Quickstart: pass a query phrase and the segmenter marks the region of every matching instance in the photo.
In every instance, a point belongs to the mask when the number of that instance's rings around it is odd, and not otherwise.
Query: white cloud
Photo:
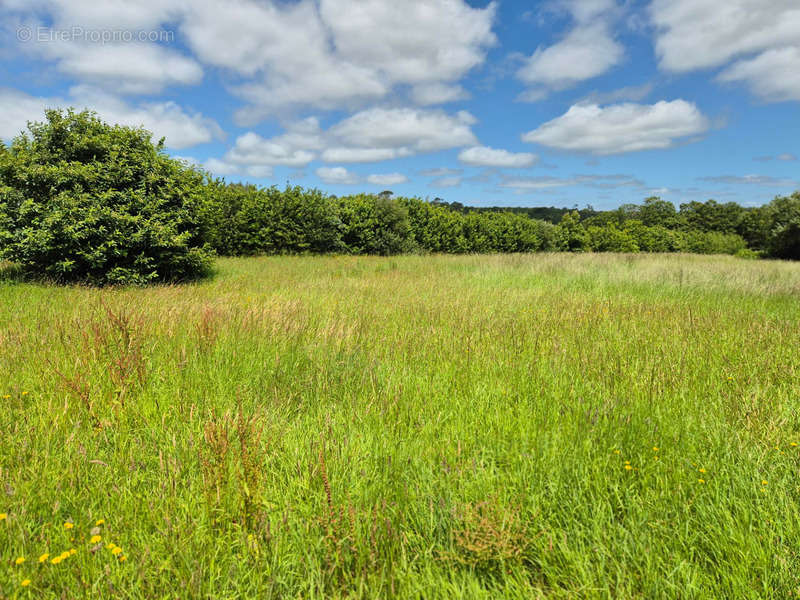
[[[494,3],[483,9],[472,8],[462,0],[406,0],[400,3],[383,0],[365,0],[355,3],[345,0],[302,0],[294,3],[205,0],[198,11],[193,5],[181,27],[191,47],[203,61],[229,69],[252,79],[233,89],[250,105],[237,113],[238,122],[245,124],[253,123],[285,107],[310,106],[325,109],[348,107],[387,96],[396,85],[414,85],[414,97],[424,103],[436,103],[454,100],[461,90],[452,84],[485,60],[486,50],[497,41],[491,30],[495,12]]]
[[[718,67],[740,56],[789,45],[796,45],[800,36],[800,4],[795,0],[724,0],[653,0],[649,8],[650,18],[657,29],[655,46],[661,67],[669,71],[682,72],[711,67]]]
[[[418,173],[421,175],[431,177],[442,177],[449,176],[458,175],[462,173],[462,169],[458,169],[443,167],[437,167],[423,170]]]
[[[342,167],[319,167],[315,172],[322,181],[327,184],[355,184],[359,182],[359,177],[355,174]]]
[[[575,28],[561,41],[549,47],[537,49],[518,72],[518,78],[527,84],[541,86],[546,89],[559,90],[569,88],[582,81],[601,75],[620,62],[624,54],[622,46],[611,37],[607,26],[603,22]]]
[[[41,43],[41,55],[55,60],[60,71],[79,80],[118,94],[156,94],[171,85],[191,85],[199,83],[203,77],[203,70],[197,62],[178,53],[156,45],[135,43],[111,44],[84,44],[72,42]]]
[[[224,138],[224,132],[215,121],[196,112],[188,112],[173,101],[159,102],[145,102],[135,105],[123,101],[109,94],[84,86],[77,86],[71,90],[72,104],[94,110],[105,120],[111,123],[134,126],[142,126],[153,133],[155,140],[164,136],[166,146],[175,149],[185,148]]]
[[[272,176],[273,172],[271,166],[261,165],[257,165],[245,166],[228,162],[214,158],[210,158],[201,165],[205,169],[215,176],[221,177],[235,175],[242,175],[257,178],[267,178]]]
[[[566,186],[573,183],[569,180],[545,176],[539,176],[537,177],[509,178],[500,183],[500,187],[513,189],[519,191],[526,191],[547,189]]]
[[[5,88],[0,88],[0,140],[9,140],[21,133],[26,127],[27,121],[43,121],[45,108],[63,105],[63,100],[50,98],[34,97],[13,89]]]
[[[413,86],[411,94],[411,98],[413,102],[419,105],[431,105],[448,103],[469,98],[469,94],[459,85],[446,84],[438,82],[433,83],[423,84]]]
[[[411,154],[410,150],[403,148],[398,149],[394,148],[365,148],[343,147],[333,147],[327,149],[322,152],[321,157],[323,161],[331,163],[358,163],[375,162],[393,159]]]
[[[44,109],[73,106],[79,109],[88,108],[97,112],[101,118],[111,123],[144,127],[153,133],[156,140],[164,136],[167,147],[178,149],[189,147],[224,137],[224,133],[215,121],[195,112],[189,112],[173,102],[148,102],[132,105],[106,93],[86,86],[76,86],[70,90],[70,95],[68,99],[35,97],[15,90],[0,90],[0,138],[9,139],[24,129],[28,121],[40,121],[44,119]]]
[[[386,0],[192,0],[158,0],[91,2],[80,0],[5,0],[0,8],[0,22],[5,24],[7,39],[15,39],[8,23],[51,26],[62,31],[77,26],[85,29],[138,31],[164,29],[172,31],[194,56],[187,56],[167,44],[94,44],[76,40],[27,44],[27,50],[54,63],[58,69],[79,81],[120,93],[155,93],[167,86],[199,83],[203,73],[201,64],[216,66],[234,76],[230,89],[249,104],[235,114],[239,124],[252,124],[281,111],[303,107],[329,109],[348,108],[386,97],[399,86],[410,86],[412,99],[422,104],[437,104],[465,97],[458,83],[469,71],[485,61],[487,50],[498,41],[492,31],[497,5],[473,8],[464,0],[405,0],[399,3]]]
[[[582,81],[599,76],[621,62],[624,56],[624,48],[612,37],[611,28],[618,14],[615,0],[562,0],[559,6],[571,14],[576,25],[559,41],[548,47],[538,47],[517,72],[518,79],[533,87],[520,94],[517,100],[532,102],[544,98],[550,91],[567,89]]]
[[[651,105],[627,103],[601,107],[597,105],[574,105],[564,114],[523,135],[522,140],[564,150],[569,150],[604,155],[670,147],[679,139],[700,134],[709,128],[708,120],[693,103],[682,100],[669,101],[661,101]]]
[[[800,47],[794,46],[768,50],[754,58],[738,61],[726,69],[719,75],[718,80],[725,82],[742,82],[748,85],[752,93],[767,101],[781,101],[800,100]],[[800,40],[800,30],[798,34]]]
[[[461,185],[462,179],[460,176],[447,176],[436,179],[430,183],[431,186],[437,188],[447,188],[458,187]]]
[[[538,158],[535,154],[527,153],[513,153],[506,150],[498,149],[482,146],[475,146],[464,150],[459,154],[458,159],[463,163],[475,166],[504,167],[509,168],[519,168],[528,167],[534,164]]]
[[[455,117],[440,111],[425,111],[417,109],[393,109],[373,108],[356,114],[342,121],[331,128],[330,133],[350,146],[361,148],[400,148],[416,152],[431,152],[473,144],[477,141],[469,126],[476,122],[471,114],[461,111]]]
[[[306,165],[316,158],[314,154],[306,150],[297,148],[288,140],[282,136],[270,139],[266,139],[253,132],[247,132],[237,138],[234,146],[226,155],[226,159],[233,163],[239,164],[262,165],[278,165],[294,167],[301,167]]]
[[[780,161],[797,161],[797,157],[793,154],[789,153],[783,153],[776,156],[776,159]]]
[[[700,181],[715,183],[741,185],[739,184],[752,185],[773,186],[794,187],[798,185],[798,182],[787,178],[778,178],[770,176],[751,174],[742,176],[734,175],[711,176],[699,178]]]
[[[388,174],[372,174],[367,177],[367,181],[370,183],[381,186],[389,186],[396,185],[408,182],[408,177],[400,173],[390,173]]]

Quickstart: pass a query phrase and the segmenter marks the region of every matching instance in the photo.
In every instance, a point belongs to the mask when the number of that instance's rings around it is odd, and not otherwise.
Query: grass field
[[[104,290],[0,282],[0,598],[244,598],[792,598],[800,591],[800,265],[713,256],[553,255],[445,257],[293,257],[220,260],[214,280],[180,287]]]

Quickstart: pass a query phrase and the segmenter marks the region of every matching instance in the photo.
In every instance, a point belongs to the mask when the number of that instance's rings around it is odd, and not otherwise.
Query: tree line
[[[82,282],[96,285],[189,280],[210,273],[213,255],[234,256],[272,254],[331,253],[387,255],[412,252],[467,253],[556,251],[671,252],[715,253],[800,259],[800,193],[778,198],[761,207],[745,208],[733,203],[691,202],[679,207],[655,197],[610,211],[535,208],[478,210],[437,200],[395,197],[390,193],[335,196],[297,186],[267,187],[229,183],[168,156],[145,129],[108,125],[91,112],[48,110],[44,122],[32,124],[8,146],[0,144],[0,257],[15,264],[24,273],[61,282]],[[532,218],[528,209],[550,218]]]

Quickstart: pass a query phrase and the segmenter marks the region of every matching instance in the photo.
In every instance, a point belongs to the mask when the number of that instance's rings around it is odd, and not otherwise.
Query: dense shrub
[[[368,254],[389,255],[412,251],[416,248],[410,227],[407,207],[398,200],[382,196],[361,194],[339,198],[337,204],[339,218],[342,224],[341,229],[342,233],[341,238],[344,251],[355,254]]]
[[[639,247],[634,238],[628,231],[619,229],[614,226],[609,226],[605,227],[589,227],[587,231],[590,247],[593,251],[604,252],[621,252],[634,253],[639,251]]]
[[[47,110],[45,122],[32,123],[0,155],[0,257],[15,262],[25,273],[64,282],[83,282],[93,284],[139,284],[190,279],[204,275],[210,270],[211,253],[202,245],[197,208],[203,196],[203,175],[165,155],[161,144],[153,145],[150,133],[142,129],[107,125],[91,112]]]
[[[769,204],[765,208],[769,224],[769,232],[765,245],[765,249],[768,255],[777,258],[800,260],[800,191],[788,197],[777,197]]]
[[[288,186],[283,192],[274,187],[260,189],[251,185],[229,184],[219,181],[211,181],[201,210],[205,237],[218,254],[233,255],[318,253],[339,251],[343,249],[340,237],[342,225],[333,202],[320,191]]]

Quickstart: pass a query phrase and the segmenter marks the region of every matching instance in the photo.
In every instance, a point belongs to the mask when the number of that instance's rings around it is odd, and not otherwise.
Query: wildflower
[[[614,450],[614,453],[618,455],[620,454],[620,450],[616,449],[618,450]]]
[[[72,556],[76,554],[77,552],[78,551],[74,548],[71,548],[68,552],[69,556]]]
[[[49,553],[44,553],[38,558],[38,562],[40,563],[44,563],[49,557]]]
[[[98,526],[104,525],[105,522],[104,519],[100,519],[96,521],[95,526],[100,527]]]
[[[19,566],[25,562],[25,558],[23,557],[18,557],[15,561],[15,565]]]
[[[26,587],[30,585],[31,581],[30,579],[25,579],[20,583],[21,587]]]
[[[106,546],[107,549],[112,550],[116,547],[115,544],[111,543],[108,543]]]
[[[7,513],[0,513],[0,521],[6,520],[7,518]]]
[[[51,564],[57,565],[58,564],[64,560],[63,556],[59,555],[51,559]]]
[[[700,468],[699,471],[701,473],[706,473],[706,470],[704,468]]]
[[[659,450],[659,448],[654,446],[652,449],[654,452],[658,452]]]
[[[767,480],[762,480],[762,486],[766,486],[768,484]]]
[[[624,463],[624,464],[629,465],[630,463],[630,461],[626,460]]]
[[[790,446],[795,447],[799,446],[797,442],[792,442],[791,441]]]
[[[23,391],[22,394],[22,396],[28,395],[28,392],[27,391]]]
[[[705,482],[705,480],[701,478],[699,478],[698,481],[699,483],[704,484]]]
[[[63,560],[68,559],[70,555],[69,551],[65,551],[61,553],[60,558]]]
[[[68,530],[74,528],[74,524],[71,522],[65,522],[64,524],[64,528]]]
[[[632,470],[632,466],[630,464],[626,464],[625,467],[626,470]]]
[[[113,555],[116,556],[120,555],[122,553],[122,549],[119,547],[114,547],[111,552],[112,552]]]
[[[101,540],[102,539],[100,535],[95,535],[90,538],[90,543],[92,544],[96,544],[100,542]]]
[[[126,561],[126,557],[124,555],[120,555],[119,557],[119,561],[121,562],[125,562]]]

